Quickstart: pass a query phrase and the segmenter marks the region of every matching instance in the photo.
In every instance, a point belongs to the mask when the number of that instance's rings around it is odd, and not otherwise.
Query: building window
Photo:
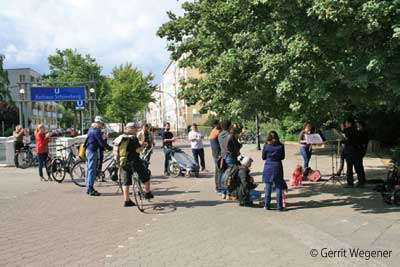
[[[19,75],[20,82],[25,82],[25,75]]]
[[[30,80],[33,84],[35,81],[35,77],[34,76],[30,76]]]

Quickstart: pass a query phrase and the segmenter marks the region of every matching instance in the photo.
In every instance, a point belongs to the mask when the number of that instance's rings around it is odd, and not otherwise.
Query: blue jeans
[[[93,188],[94,182],[96,178],[97,173],[98,157],[98,151],[94,152],[90,150],[86,150],[86,182],[86,192],[90,192]]]
[[[269,182],[265,183],[265,208],[270,208],[271,196],[272,188],[273,184],[272,182]],[[282,201],[282,189],[279,187],[275,185],[276,198],[277,204],[277,209],[281,209],[283,208]]]
[[[169,148],[165,146],[163,149],[164,151],[164,157],[165,155],[164,162],[164,173],[168,173],[169,175],[168,164],[169,166],[169,161],[171,157],[171,149],[169,149]]]
[[[231,195],[231,192],[228,190],[227,189],[225,183],[225,178],[224,176],[225,172],[221,174],[221,180],[220,178],[221,185],[220,183],[220,188],[223,194],[227,195]],[[226,155],[224,158],[224,159],[226,163],[228,168],[230,168],[236,164],[237,160],[236,158],[230,155]]]
[[[300,154],[302,155],[304,162],[304,170],[308,168],[309,166],[309,162],[312,154],[311,149],[312,148],[308,148],[301,146],[300,149]]]
[[[38,170],[40,178],[41,177],[43,177],[43,165],[44,167],[48,156],[48,153],[39,153],[41,154],[37,154],[39,162]]]

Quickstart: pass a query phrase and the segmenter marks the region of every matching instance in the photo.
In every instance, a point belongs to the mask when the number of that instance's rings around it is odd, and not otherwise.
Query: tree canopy
[[[238,116],[252,119],[257,112],[264,117],[281,118],[292,117],[302,120],[313,120],[328,124],[342,118],[348,113],[357,110],[384,109],[390,111],[399,111],[400,87],[400,0],[342,0],[338,1],[320,0],[200,0],[183,4],[184,14],[179,16],[169,12],[169,21],[162,25],[158,32],[159,36],[168,39],[168,48],[174,60],[186,55],[181,62],[182,66],[195,67],[205,74],[200,79],[192,79],[185,85],[181,95],[189,104],[202,103],[204,111],[211,110],[221,115]]]
[[[106,116],[112,120],[122,122],[127,122],[127,120],[132,120],[136,113],[144,110],[148,104],[153,100],[151,96],[156,87],[152,84],[153,78],[152,74],[145,75],[130,63],[114,67],[112,71],[112,78],[108,79],[109,86],[111,90],[107,103]]]
[[[101,70],[102,68],[90,54],[82,55],[75,49],[67,49],[61,50],[57,49],[54,55],[50,55],[48,58],[50,74],[44,78],[51,83],[51,81],[58,82],[73,82],[96,81],[96,105],[100,114],[104,114],[106,109],[108,89],[105,77],[101,75]],[[73,109],[73,103],[65,103],[64,106],[68,109]]]
[[[5,100],[11,100],[10,92],[9,92],[8,88],[9,82],[7,73],[4,69],[3,67],[3,63],[5,58],[1,53],[0,55],[0,101]]]

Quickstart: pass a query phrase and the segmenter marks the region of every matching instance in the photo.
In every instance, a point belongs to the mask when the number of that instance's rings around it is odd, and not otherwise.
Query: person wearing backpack
[[[118,163],[120,168],[122,180],[124,201],[124,207],[128,207],[135,206],[134,202],[130,199],[129,194],[129,188],[132,184],[132,179],[134,172],[136,172],[141,182],[145,193],[144,197],[147,199],[155,198],[150,189],[150,176],[148,171],[142,161],[140,157],[140,153],[144,147],[140,143],[137,137],[137,127],[135,123],[129,123],[126,125],[125,132],[126,134],[122,136],[122,139],[118,145]]]
[[[86,193],[91,196],[100,196],[100,193],[94,189],[94,184],[97,174],[98,161],[99,157],[100,150],[104,149],[106,145],[106,136],[101,134],[101,130],[104,126],[104,120],[101,116],[97,116],[95,122],[91,126],[88,132],[87,136],[85,148],[86,148],[85,154],[86,158]]]

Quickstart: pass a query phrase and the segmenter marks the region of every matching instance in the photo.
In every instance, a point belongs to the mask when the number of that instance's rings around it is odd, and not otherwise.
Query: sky
[[[5,68],[12,68],[29,67],[41,73],[49,73],[47,56],[54,53],[56,49],[75,48],[82,54],[90,54],[103,68],[102,73],[108,76],[114,66],[127,62],[131,62],[145,73],[152,72],[155,76],[155,82],[161,82],[162,72],[169,60],[169,53],[166,49],[166,42],[155,35],[160,25],[168,20],[166,12],[171,11],[177,14],[182,14],[181,5],[183,1],[171,0],[0,0],[0,54],[5,55]]]

